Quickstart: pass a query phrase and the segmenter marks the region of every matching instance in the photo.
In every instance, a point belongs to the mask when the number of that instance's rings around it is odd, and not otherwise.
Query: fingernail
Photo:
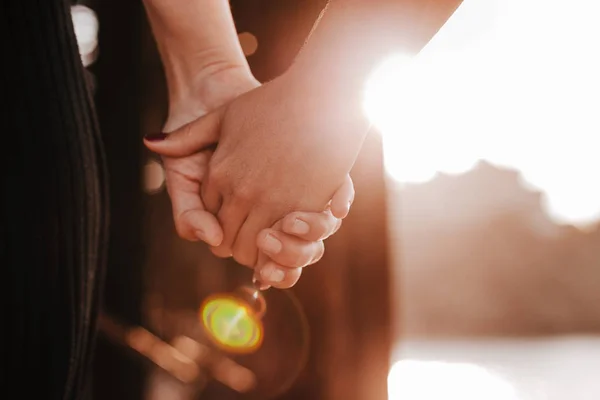
[[[264,267],[260,272],[261,277],[263,281],[271,282],[276,283],[282,282],[285,276],[285,274],[282,270],[272,267]]]
[[[277,254],[281,251],[282,247],[282,243],[274,236],[272,234],[268,234],[263,241],[263,245],[262,247],[263,251],[264,251],[270,254]]]
[[[155,142],[164,140],[168,135],[164,133],[151,133],[145,135],[144,138],[146,141]]]
[[[310,226],[304,221],[300,219],[296,218],[294,221],[292,228],[292,233],[299,234],[306,234],[310,231]]]
[[[195,233],[196,237],[202,241],[212,246],[216,246],[219,244],[214,242],[216,242],[214,237],[211,237],[206,234],[203,230],[197,230]]]

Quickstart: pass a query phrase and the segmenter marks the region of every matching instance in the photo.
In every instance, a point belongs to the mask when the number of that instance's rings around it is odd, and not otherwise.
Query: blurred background
[[[344,228],[328,242],[325,260],[308,271],[293,291],[268,291],[264,346],[255,355],[240,357],[219,353],[208,345],[198,324],[197,307],[209,294],[233,290],[250,279],[249,270],[215,258],[202,246],[182,241],[175,236],[161,164],[140,146],[142,134],[159,130],[166,114],[164,78],[141,4],[86,1],[73,11],[82,55],[89,68],[110,161],[113,223],[103,329],[96,359],[97,399],[242,399],[246,398],[385,399],[473,399],[588,400],[600,398],[600,254],[600,162],[595,145],[600,131],[600,60],[598,4],[593,0],[467,0],[418,57],[409,59],[401,54],[390,55],[366,82],[365,111],[376,126],[353,172],[358,197]],[[256,77],[263,82],[285,71],[326,1],[231,1],[239,37]]]

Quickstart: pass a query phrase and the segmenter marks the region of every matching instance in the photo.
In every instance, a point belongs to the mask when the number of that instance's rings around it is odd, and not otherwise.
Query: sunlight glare
[[[592,16],[598,14],[600,3],[590,0],[574,0],[567,3],[557,0],[465,0],[454,15],[420,54],[412,59],[399,55],[391,56],[373,73],[366,85],[365,112],[383,134],[385,163],[388,174],[400,183],[422,183],[432,179],[437,173],[460,174],[469,170],[480,160],[519,170],[528,184],[544,192],[547,211],[557,222],[583,224],[600,218],[600,185],[593,184],[600,179],[600,162],[596,144],[600,129],[600,49],[597,43],[600,27]]]

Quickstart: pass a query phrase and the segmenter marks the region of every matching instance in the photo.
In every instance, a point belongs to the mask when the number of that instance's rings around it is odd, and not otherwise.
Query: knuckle
[[[237,200],[243,203],[253,203],[256,198],[256,190],[250,185],[245,184],[241,184],[236,186],[233,191],[233,197]]]
[[[208,173],[208,179],[210,183],[220,188],[224,187],[228,183],[227,180],[228,179],[227,170],[220,164],[214,164],[210,166]]]

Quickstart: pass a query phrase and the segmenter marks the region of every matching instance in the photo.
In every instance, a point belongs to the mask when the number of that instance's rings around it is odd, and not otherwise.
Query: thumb
[[[170,157],[183,157],[191,155],[203,150],[217,143],[220,135],[220,127],[224,109],[220,109],[193,121],[170,133],[148,134],[144,137],[144,143],[148,149],[160,155]]]
[[[348,215],[351,206],[354,200],[355,191],[354,190],[353,182],[349,174],[346,177],[344,182],[340,188],[336,192],[333,196],[331,203],[331,211],[334,216],[339,219],[343,219]]]

